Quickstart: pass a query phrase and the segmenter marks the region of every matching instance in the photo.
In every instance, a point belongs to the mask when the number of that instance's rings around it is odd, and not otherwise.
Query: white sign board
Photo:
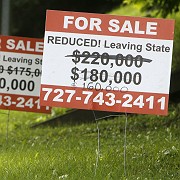
[[[55,11],[48,10],[47,13],[45,37],[44,42],[43,65],[43,74],[42,72],[40,103],[44,105],[98,110],[147,114],[155,114],[166,115],[168,111],[168,101],[172,55],[174,28],[174,21],[172,20],[149,18],[118,16],[97,14]]]
[[[0,109],[16,110],[23,111],[50,113],[50,108],[46,107],[40,106],[39,100],[40,90],[40,80],[42,72],[42,63],[43,43],[43,39],[26,38],[9,36],[1,36],[0,51]]]

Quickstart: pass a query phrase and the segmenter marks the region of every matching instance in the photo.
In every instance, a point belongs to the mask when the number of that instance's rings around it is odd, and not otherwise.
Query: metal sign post
[[[10,111],[9,109],[7,113],[0,112],[0,114],[6,115],[7,116],[6,127],[6,144],[8,148],[9,134],[9,127],[10,115]]]
[[[9,29],[10,15],[10,0],[2,0],[2,9],[1,24],[1,34],[5,35],[9,35]]]

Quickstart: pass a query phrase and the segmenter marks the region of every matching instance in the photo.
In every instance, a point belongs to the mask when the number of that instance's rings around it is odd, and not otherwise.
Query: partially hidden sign
[[[22,37],[6,36],[0,36],[0,109],[11,110],[25,111],[30,112],[35,112],[50,113],[50,109],[47,105],[47,107],[40,106],[40,101],[39,97],[40,93],[40,83],[42,71],[42,65],[43,43],[43,39],[27,38]]]
[[[144,114],[148,114],[167,115],[168,111],[168,105],[171,65],[173,45],[174,27],[174,20],[136,17],[118,16],[97,14],[59,11],[48,10],[47,12],[43,59],[40,100],[41,105],[45,105],[61,107],[121,112]]]

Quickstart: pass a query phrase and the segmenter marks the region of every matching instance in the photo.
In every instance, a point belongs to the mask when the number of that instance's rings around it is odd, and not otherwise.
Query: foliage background
[[[12,11],[11,22],[12,32],[10,32],[14,35],[22,36],[35,37],[43,37],[44,33],[45,22],[46,10],[49,9],[54,10],[54,9],[58,10],[83,12],[100,13],[105,13],[110,11],[114,8],[119,6],[119,4],[121,4],[123,0],[92,0],[88,1],[80,0],[75,1],[73,0],[50,0],[52,1],[46,0],[15,0],[17,1],[12,1],[11,9]],[[24,19],[22,24],[22,18]]]

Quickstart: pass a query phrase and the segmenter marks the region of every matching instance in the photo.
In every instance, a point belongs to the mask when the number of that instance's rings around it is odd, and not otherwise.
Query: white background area
[[[6,88],[0,89],[0,93],[11,94],[26,95],[35,96],[39,96],[40,94],[40,86],[41,76],[40,74],[37,78],[33,73],[33,78],[32,75],[28,76],[25,75],[26,72],[22,73],[22,75],[21,76],[19,71],[16,76],[15,72],[13,72],[10,76],[4,69],[4,72],[2,73],[0,73],[0,78],[5,78],[6,80]],[[41,72],[42,66],[41,64],[35,64],[35,59],[37,58],[42,59],[42,55],[25,54],[21,53],[5,52],[1,52],[0,55],[0,65],[3,65],[5,70],[6,69],[10,66],[14,67],[11,69],[13,69],[16,67],[20,67],[31,68],[31,71],[33,72],[36,70],[34,69],[39,69]],[[30,81],[34,81],[35,87],[33,91],[28,91],[27,88],[23,91],[18,88],[15,90],[9,88],[9,91],[7,91],[7,87],[11,87],[11,83],[13,79],[17,79],[18,81],[23,80],[25,80],[27,84]],[[15,58],[19,58],[23,57],[25,59],[32,59],[32,65],[28,65],[28,63],[14,62],[3,61],[3,57],[5,56],[6,57],[6,61],[8,57]]]
[[[125,57],[128,53],[134,56],[140,55],[144,58],[153,60],[151,63],[143,63],[142,67],[138,68],[133,65],[131,67],[127,67],[124,65],[118,67],[114,64],[113,68],[110,68],[110,63],[106,66],[102,65],[101,63],[98,65],[83,64],[79,63],[75,66],[81,69],[88,68],[89,70],[93,69],[98,69],[98,71],[105,69],[110,74],[114,74],[115,71],[127,72],[128,71],[132,73],[139,72],[142,74],[142,81],[140,85],[136,85],[132,83],[127,85],[123,83],[118,84],[114,83],[110,86],[117,86],[120,88],[126,86],[129,91],[143,92],[162,93],[168,94],[169,92],[170,77],[172,56],[173,41],[171,40],[148,39],[142,38],[134,38],[124,37],[110,36],[79,34],[71,33],[55,32],[45,31],[44,49],[43,58],[42,75],[41,84],[63,86],[72,86],[73,81],[70,77],[72,76],[71,70],[75,65],[72,61],[72,57],[64,57],[68,55],[72,55],[73,51],[77,49],[82,53],[84,51],[94,52],[98,52],[101,54],[105,52],[111,55],[116,55],[120,53]],[[101,41],[100,47],[89,47],[74,45],[74,46],[67,44],[67,45],[47,43],[47,36],[55,36],[71,38],[95,39]],[[114,43],[126,43],[130,42],[131,44],[142,45],[142,52],[137,52],[136,50],[104,48],[104,41],[107,40],[107,44]],[[146,51],[146,43],[156,44],[158,46],[162,46],[162,45],[170,47],[170,52],[162,52]],[[76,85],[79,87],[83,87],[83,80],[78,80]],[[107,83],[101,83],[102,87],[106,87],[108,85],[108,81]],[[36,88],[39,88],[38,83],[36,83]],[[91,81],[86,81],[87,83]],[[110,62],[113,62],[111,59]]]

